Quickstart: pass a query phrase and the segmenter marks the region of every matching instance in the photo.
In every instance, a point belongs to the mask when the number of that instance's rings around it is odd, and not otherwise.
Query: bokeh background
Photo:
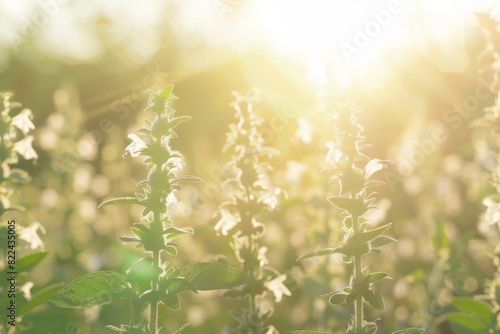
[[[373,223],[394,222],[391,234],[400,241],[387,247],[382,256],[366,258],[371,270],[387,271],[394,279],[379,286],[387,302],[385,312],[371,311],[369,318],[377,318],[381,334],[409,325],[427,327],[431,333],[453,333],[443,314],[450,310],[451,297],[480,294],[495,267],[479,249],[488,241],[489,230],[481,224],[482,200],[491,190],[484,172],[496,159],[469,126],[495,98],[485,87],[488,77],[478,74],[486,41],[479,25],[488,21],[478,13],[498,13],[495,1],[307,1],[221,0],[71,1],[67,0],[13,1],[1,0],[0,5],[0,91],[13,91],[15,99],[34,112],[34,146],[39,156],[37,163],[19,162],[34,177],[31,183],[15,190],[16,201],[28,209],[19,219],[23,225],[40,222],[38,233],[49,256],[30,276],[36,286],[69,281],[85,273],[100,270],[123,271],[141,256],[135,249],[122,245],[115,236],[128,234],[128,227],[139,219],[139,208],[123,206],[97,209],[98,204],[108,198],[133,194],[146,172],[139,160],[121,156],[128,143],[127,134],[141,125],[148,89],[157,90],[173,82],[178,100],[173,104],[179,115],[191,115],[193,120],[181,126],[173,146],[187,157],[185,171],[203,178],[206,182],[183,189],[172,209],[177,225],[195,226],[195,236],[180,240],[180,254],[170,262],[176,266],[195,261],[209,261],[232,253],[225,239],[216,235],[214,212],[223,197],[220,170],[230,157],[222,153],[228,126],[233,120],[231,91],[260,90],[262,101],[257,107],[267,121],[264,127],[266,142],[282,152],[272,161],[274,182],[286,191],[277,211],[266,216],[268,253],[272,265],[287,274],[292,295],[276,305],[272,322],[282,333],[300,328],[332,328],[341,333],[352,312],[349,307],[333,307],[319,295],[343,286],[350,272],[337,256],[298,264],[295,259],[311,249],[338,244],[341,235],[338,214],[326,201],[327,179],[321,172],[327,150],[325,143],[334,137],[323,116],[338,103],[357,98],[356,105],[365,109],[360,115],[372,156],[394,162],[380,177],[390,185],[377,191],[379,208],[372,216]],[[82,310],[60,309],[47,302],[26,318],[34,326],[27,333],[67,333],[68,323],[76,324],[81,333],[109,333],[103,325],[121,323],[128,312],[127,302]],[[161,322],[170,333],[186,322],[192,323],[188,333],[220,333],[231,320],[228,311],[239,303],[222,298],[220,292],[182,296],[180,312],[161,310]]]

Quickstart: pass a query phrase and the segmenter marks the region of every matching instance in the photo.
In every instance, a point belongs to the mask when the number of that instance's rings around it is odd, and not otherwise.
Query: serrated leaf
[[[397,240],[391,237],[384,235],[380,235],[373,239],[371,242],[372,247],[380,247],[385,245],[391,243],[397,242]]]
[[[206,290],[225,289],[229,289],[249,282],[249,278],[237,269],[227,264],[215,262],[203,262],[197,263],[190,264],[182,268],[179,276],[181,276],[188,280],[196,290]]]
[[[48,253],[46,252],[36,252],[38,253],[33,253],[25,256],[21,258],[17,261],[16,268],[16,269],[18,273],[23,272],[28,272],[32,270],[36,265],[46,257]]]
[[[467,312],[475,316],[479,319],[486,323],[489,323],[493,313],[491,306],[484,302],[466,298],[456,298],[452,300],[452,305],[463,311]]]
[[[332,248],[326,248],[313,251],[301,256],[297,259],[297,261],[301,261],[310,258],[320,256],[330,255],[336,253],[340,253],[342,247],[338,246],[340,247]]]
[[[108,304],[116,300],[127,298],[134,298],[136,297],[131,291],[129,283],[126,276],[117,272],[107,271],[101,271],[84,275],[76,279],[70,283],[54,297],[49,300],[57,306],[64,308],[78,308],[85,307]]]
[[[372,306],[382,311],[384,310],[385,306],[384,298],[380,292],[371,290],[367,290],[363,295],[363,298]]]
[[[32,309],[48,300],[49,298],[53,296],[57,293],[64,287],[64,283],[58,283],[45,287],[39,291],[33,294],[31,299],[25,303],[20,305],[18,311],[18,315],[21,316],[25,314]]]
[[[419,334],[424,332],[424,329],[418,328],[406,328],[408,329],[399,330],[392,333],[390,334]]]
[[[105,201],[98,206],[98,208],[109,205],[122,204],[141,204],[141,202],[135,197],[122,197],[120,198],[116,198],[108,200]]]
[[[346,298],[348,294],[343,292],[337,291],[339,292],[335,292],[330,296],[329,301],[330,304],[338,305],[343,304],[346,302]]]
[[[368,280],[370,283],[374,283],[383,279],[387,278],[391,278],[389,277],[388,277],[388,273],[380,272],[375,272],[367,275],[368,279]]]

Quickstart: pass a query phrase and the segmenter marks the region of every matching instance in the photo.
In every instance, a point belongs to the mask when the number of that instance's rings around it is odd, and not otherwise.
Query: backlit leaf
[[[131,293],[131,289],[126,276],[122,274],[110,271],[103,271],[86,274],[76,279],[70,283],[62,290],[50,300],[54,305],[65,308],[77,308],[108,304],[116,300],[127,298],[135,298],[136,296]]]

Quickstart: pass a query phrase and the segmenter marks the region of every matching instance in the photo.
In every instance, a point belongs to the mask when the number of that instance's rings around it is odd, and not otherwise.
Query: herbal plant
[[[71,308],[108,304],[119,299],[129,299],[131,303],[131,314],[129,322],[118,327],[108,326],[112,330],[122,333],[135,333],[154,334],[165,333],[158,321],[158,307],[162,304],[173,310],[178,310],[180,306],[178,293],[188,290],[195,292],[203,290],[228,289],[244,283],[248,280],[240,271],[226,264],[206,262],[189,264],[181,268],[172,267],[163,259],[164,255],[176,256],[178,252],[177,238],[194,233],[191,227],[176,227],[173,223],[167,206],[175,200],[174,192],[187,182],[199,182],[199,178],[189,175],[180,175],[179,171],[184,164],[183,158],[179,152],[172,149],[170,141],[178,136],[173,130],[180,124],[191,118],[187,116],[175,117],[175,110],[168,104],[177,98],[172,93],[174,86],[170,85],[159,91],[149,91],[150,97],[149,103],[144,112],[153,114],[152,120],[145,119],[146,125],[128,136],[133,141],[124,152],[134,157],[144,157],[144,163],[148,170],[148,178],[138,183],[142,189],[132,197],[115,198],[104,202],[101,206],[116,204],[136,204],[144,207],[140,222],[133,225],[130,229],[133,235],[118,238],[125,243],[136,243],[138,248],[143,248],[148,257],[143,257],[123,274],[111,271],[104,271],[87,274],[75,280],[65,287],[52,301],[57,306]],[[141,320],[141,314],[149,306],[149,321]],[[188,325],[186,324],[174,333],[179,333]]]
[[[299,261],[314,257],[335,254],[342,254],[344,262],[352,264],[353,269],[348,286],[342,290],[332,292],[328,295],[330,304],[338,305],[354,303],[354,315],[345,333],[352,334],[373,334],[378,331],[375,322],[367,321],[364,312],[364,303],[368,304],[382,311],[385,307],[384,299],[381,293],[375,289],[373,284],[389,277],[387,272],[370,272],[362,263],[363,257],[372,253],[380,253],[380,247],[396,240],[383,234],[390,228],[391,224],[387,224],[376,228],[369,229],[369,223],[366,218],[366,214],[369,210],[374,209],[375,193],[368,190],[374,186],[378,186],[383,183],[373,178],[375,173],[385,168],[384,162],[378,159],[371,159],[362,152],[370,146],[364,144],[363,127],[358,123],[357,114],[362,109],[354,106],[355,100],[339,105],[336,111],[328,115],[329,123],[333,125],[334,141],[327,143],[328,151],[325,170],[331,174],[330,182],[337,186],[335,195],[328,198],[329,202],[342,211],[342,230],[344,234],[343,240],[339,246],[316,250],[299,257]],[[393,332],[398,334],[421,333],[422,329],[411,328]],[[299,331],[293,333],[320,333],[312,331]]]
[[[28,280],[28,276],[34,267],[48,255],[41,249],[43,245],[36,232],[40,223],[35,223],[28,227],[22,226],[14,213],[16,211],[24,211],[24,208],[11,202],[11,197],[14,191],[11,186],[31,182],[31,177],[27,171],[15,167],[21,157],[26,160],[36,160],[38,157],[32,146],[33,136],[29,135],[30,131],[35,129],[32,112],[28,109],[21,109],[21,104],[12,100],[13,94],[9,93],[0,93],[2,104],[0,112],[0,216],[3,220],[0,224],[0,234],[2,238],[2,255],[0,261],[1,282],[7,282],[12,277],[11,273],[15,272],[15,285],[18,289],[12,289],[12,284],[0,284],[0,302],[3,310],[7,310],[7,316],[3,316],[0,326],[1,333],[13,333],[16,329],[21,331],[30,328],[29,322],[23,320],[24,315],[45,301],[61,288],[58,284],[47,286],[32,293],[33,283]],[[14,315],[9,307],[12,300],[16,302]],[[31,250],[26,254],[24,248]],[[25,243],[29,247],[23,247]]]
[[[273,293],[277,303],[286,295],[292,295],[284,283],[286,275],[281,274],[275,269],[268,266],[269,261],[266,256],[267,247],[262,245],[262,238],[266,231],[259,215],[266,211],[276,210],[277,198],[281,190],[273,186],[269,172],[273,169],[265,159],[277,154],[277,149],[265,146],[261,130],[264,120],[254,107],[259,98],[255,89],[244,95],[233,91],[235,100],[231,105],[235,111],[236,123],[231,124],[224,151],[231,152],[231,159],[226,165],[231,177],[226,180],[224,186],[227,195],[230,199],[220,205],[218,212],[220,219],[214,228],[218,233],[228,237],[232,249],[236,258],[241,265],[243,273],[251,279],[249,283],[241,287],[229,291],[224,295],[234,298],[245,298],[248,302],[246,308],[231,312],[232,316],[237,320],[238,324],[230,329],[232,333],[251,333],[255,334],[276,333],[276,329],[267,323],[273,310],[262,310],[259,300],[267,293]]]
[[[486,48],[479,58],[481,65],[479,73],[489,75],[489,89],[496,94],[494,104],[484,109],[484,114],[471,124],[479,138],[480,144],[485,144],[490,154],[495,155],[494,164],[490,166],[483,164],[494,193],[484,198],[483,204],[488,207],[482,218],[481,228],[486,238],[482,248],[493,261],[495,271],[490,279],[486,281],[485,294],[473,297],[456,297],[451,303],[460,311],[448,314],[448,319],[453,323],[474,333],[500,334],[500,221],[498,214],[500,207],[500,148],[500,72],[498,68],[498,60],[500,56],[499,42],[500,38],[500,23],[494,19],[493,15],[487,14],[476,14],[486,38]]]

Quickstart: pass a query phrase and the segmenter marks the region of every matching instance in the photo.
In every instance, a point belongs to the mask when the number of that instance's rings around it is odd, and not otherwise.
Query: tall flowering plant
[[[274,186],[269,173],[273,168],[266,160],[278,153],[276,149],[266,146],[261,131],[264,120],[258,113],[255,106],[259,99],[257,91],[253,90],[245,95],[235,92],[233,94],[235,99],[231,105],[235,112],[236,122],[231,124],[224,151],[231,153],[231,158],[226,166],[231,176],[225,181],[224,188],[229,200],[221,204],[218,210],[218,214],[220,218],[215,227],[216,231],[221,235],[227,237],[235,257],[240,264],[244,274],[250,277],[250,282],[238,288],[228,291],[225,295],[229,297],[247,299],[247,308],[231,312],[238,324],[231,328],[231,333],[252,333],[256,334],[277,333],[276,329],[267,323],[273,311],[262,309],[260,301],[269,293],[273,295],[276,302],[280,302],[285,295],[289,296],[291,293],[284,283],[286,276],[270,266],[266,255],[267,247],[263,245],[262,239],[265,233],[265,226],[259,216],[262,212],[275,210],[281,190]]]
[[[375,193],[369,190],[374,186],[378,186],[382,183],[374,178],[374,174],[386,167],[382,160],[369,158],[364,152],[369,145],[364,144],[363,128],[359,123],[357,115],[362,109],[355,106],[353,101],[337,105],[337,109],[328,115],[328,121],[333,126],[334,139],[326,144],[328,151],[326,158],[325,172],[330,173],[330,182],[336,185],[336,191],[327,200],[335,207],[341,210],[343,238],[341,244],[335,247],[319,249],[301,256],[298,260],[302,261],[313,257],[340,254],[344,262],[352,265],[352,273],[347,286],[339,291],[333,291],[328,295],[330,304],[338,305],[347,304],[354,304],[354,315],[345,333],[352,334],[375,334],[377,330],[376,322],[367,321],[364,310],[366,304],[383,311],[385,307],[384,296],[374,287],[379,281],[389,278],[389,274],[384,272],[370,272],[368,268],[363,265],[363,257],[372,253],[380,253],[380,247],[396,240],[383,234],[390,228],[391,224],[371,228],[367,216],[367,211],[377,208],[372,204],[375,200]],[[411,328],[398,331],[392,334],[414,334],[421,333],[423,329]],[[319,333],[314,331],[299,331],[293,333]]]
[[[14,186],[30,182],[31,178],[28,172],[16,167],[20,160],[35,160],[39,157],[32,146],[34,137],[29,133],[36,128],[32,122],[33,116],[31,110],[22,107],[20,103],[13,101],[13,93],[0,93],[1,104],[0,109],[0,216],[2,220],[0,224],[0,235],[2,248],[0,252],[4,253],[0,258],[0,273],[2,282],[8,282],[0,285],[0,306],[9,313],[0,321],[0,332],[5,333],[13,333],[17,330],[22,331],[30,328],[29,322],[23,321],[25,315],[35,307],[43,303],[60,289],[60,285],[56,284],[47,286],[32,293],[34,283],[28,280],[29,274],[47,255],[43,243],[38,234],[44,228],[37,221],[28,226],[23,226],[15,213],[26,209],[12,201]]]
[[[182,123],[189,120],[189,116],[175,116],[175,111],[169,104],[178,98],[172,93],[174,86],[170,85],[159,91],[149,91],[150,97],[149,103],[144,112],[152,114],[152,118],[144,120],[146,125],[128,136],[132,141],[125,150],[125,154],[136,158],[141,156],[148,171],[148,177],[137,184],[142,188],[135,196],[116,198],[103,202],[100,207],[115,204],[135,204],[144,207],[140,221],[130,228],[132,235],[118,237],[123,243],[133,243],[144,250],[144,257],[123,273],[111,271],[103,271],[88,274],[76,279],[63,289],[51,302],[61,307],[84,307],[107,304],[120,299],[129,299],[131,303],[131,314],[129,322],[118,327],[108,326],[111,330],[122,333],[160,334],[166,332],[159,323],[158,310],[160,304],[177,311],[180,307],[179,293],[188,290],[195,292],[203,290],[228,289],[246,282],[247,278],[238,270],[226,264],[211,262],[192,263],[178,268],[170,266],[165,257],[178,255],[177,238],[194,233],[192,228],[175,226],[169,211],[169,204],[177,201],[174,192],[186,183],[201,181],[196,176],[179,174],[184,162],[182,154],[171,147],[171,140],[177,137],[174,129]],[[147,320],[141,318],[141,314],[148,307],[149,315]],[[179,333],[188,325],[186,324],[174,333]]]

